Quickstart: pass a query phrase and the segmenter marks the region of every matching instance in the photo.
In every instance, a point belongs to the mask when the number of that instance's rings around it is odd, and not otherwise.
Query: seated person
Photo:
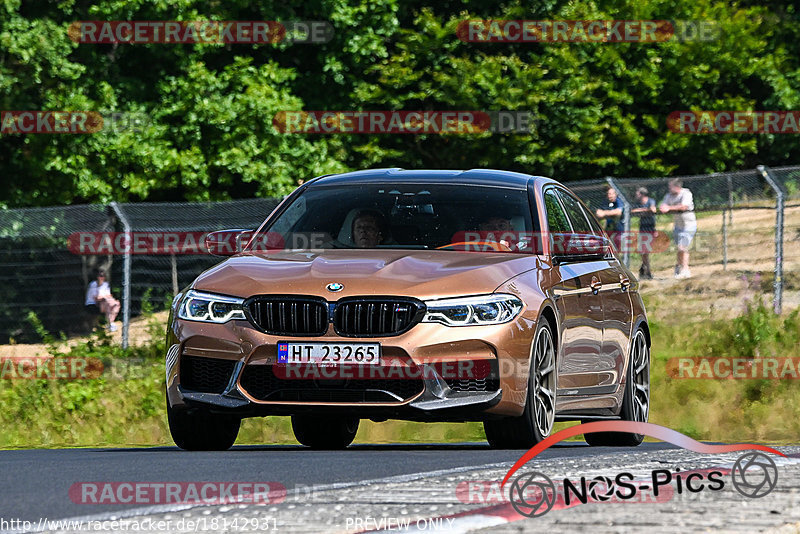
[[[483,232],[503,233],[508,232],[513,232],[511,220],[501,216],[490,216],[479,224],[479,230]]]
[[[491,241],[496,242],[513,251],[518,245],[513,226],[511,220],[501,215],[493,215],[484,219],[477,227],[486,241]]]
[[[120,310],[120,302],[111,295],[110,287],[106,279],[106,275],[105,270],[101,269],[97,271],[97,279],[89,284],[85,301],[85,305],[88,311],[95,314],[102,313],[106,315],[109,330],[112,332],[118,330],[114,322]]]
[[[356,247],[361,248],[373,248],[380,244],[383,244],[388,236],[388,225],[383,215],[379,211],[366,209],[358,212],[353,220],[352,227],[352,238]]]

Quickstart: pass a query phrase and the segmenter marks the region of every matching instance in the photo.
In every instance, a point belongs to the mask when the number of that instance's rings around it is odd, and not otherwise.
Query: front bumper
[[[194,391],[183,386],[175,380],[181,346],[174,343],[168,352],[166,360],[167,384],[173,377],[172,384],[167,388],[169,403],[177,409],[198,410],[248,417],[272,415],[291,415],[304,413],[351,414],[357,411],[359,417],[380,419],[395,418],[414,420],[440,420],[447,421],[484,419],[478,414],[497,405],[502,400],[502,390],[479,392],[453,390],[433,366],[425,366],[422,392],[407,402],[384,404],[320,403],[255,402],[240,386],[241,375],[245,368],[245,359],[240,359],[235,363],[224,390],[220,393]]]
[[[200,409],[214,413],[234,414],[243,417],[251,417],[271,415],[294,415],[303,413],[357,415],[361,418],[385,419],[390,418],[431,421],[482,420],[481,412],[498,404],[502,397],[502,390],[487,392],[454,392],[446,384],[442,387],[443,380],[426,379],[424,392],[411,402],[400,405],[366,405],[354,407],[349,404],[338,404],[295,403],[291,404],[257,403],[250,400],[237,389],[218,394],[189,391],[177,386],[177,393],[187,410]]]
[[[431,323],[421,323],[401,335],[363,340],[381,343],[383,359],[394,364],[425,369],[414,383],[414,391],[392,395],[394,384],[383,381],[383,386],[362,383],[361,387],[385,391],[361,399],[327,398],[323,395],[305,398],[265,396],[255,391],[247,375],[258,370],[268,387],[277,359],[277,343],[288,339],[256,331],[247,321],[231,321],[225,324],[213,324],[179,320],[171,322],[168,332],[169,351],[167,356],[166,375],[168,401],[174,409],[202,410],[239,415],[243,417],[308,413],[334,413],[356,415],[361,418],[453,421],[484,420],[498,416],[519,415],[524,405],[530,344],[535,322],[523,314],[515,321],[503,325],[453,328]],[[473,388],[454,383],[452,375],[441,376],[436,365],[445,362],[452,364],[467,361],[491,364],[494,380],[483,387]],[[184,377],[187,358],[202,362],[226,362],[225,374],[219,374],[216,388],[198,388]],[[361,339],[341,339],[331,328],[325,335],[304,339],[315,342],[357,342]]]

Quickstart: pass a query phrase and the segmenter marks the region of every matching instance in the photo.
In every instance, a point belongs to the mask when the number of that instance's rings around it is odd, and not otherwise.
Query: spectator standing
[[[625,229],[625,225],[623,205],[618,196],[617,192],[613,187],[609,186],[607,190],[607,203],[604,209],[597,209],[596,212],[597,219],[605,220],[605,230],[614,241],[619,250],[622,236]]]
[[[655,200],[650,197],[647,188],[641,187],[636,190],[637,205],[631,210],[631,214],[639,217],[639,233],[640,237],[637,241],[644,244],[640,252],[641,256],[642,264],[639,270],[640,279],[652,279],[650,260],[650,251],[648,247],[652,247],[654,241],[656,229],[655,227],[656,221],[655,215],[657,211]],[[648,239],[641,240],[642,235],[648,237]]]
[[[676,178],[668,182],[668,193],[659,206],[661,213],[672,213],[674,222],[673,239],[677,247],[677,257],[674,277],[680,279],[692,277],[689,268],[689,249],[697,230],[697,226],[694,208],[693,196],[690,190],[683,187],[682,181]]]

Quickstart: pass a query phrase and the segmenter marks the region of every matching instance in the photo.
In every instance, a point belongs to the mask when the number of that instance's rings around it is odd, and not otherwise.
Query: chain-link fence
[[[35,312],[43,323],[51,330],[60,330],[71,333],[87,327],[83,309],[85,291],[95,266],[109,258],[79,256],[72,254],[65,245],[67,237],[75,232],[92,231],[100,232],[113,230],[113,219],[104,205],[77,205],[71,206],[7,210],[0,210],[0,342],[30,338],[33,330],[26,316],[31,311]]]
[[[667,195],[669,181],[676,178],[692,193],[698,229],[690,250],[691,263],[694,273],[707,274],[719,269],[735,272],[750,283],[753,279],[761,290],[771,289],[773,293],[773,305],[777,313],[781,312],[783,291],[788,282],[793,289],[798,283],[793,274],[788,281],[784,275],[784,271],[796,272],[800,258],[800,249],[797,245],[798,229],[800,222],[800,203],[791,203],[791,199],[800,197],[800,167],[785,167],[773,169],[760,166],[756,169],[706,175],[651,178],[610,178],[606,179],[620,194],[627,213],[640,206],[636,191],[645,187],[649,198],[655,199],[657,204]],[[675,259],[672,254],[653,254],[653,270],[668,270],[673,267]],[[672,216],[658,216],[658,231],[670,233]],[[637,231],[639,222],[637,215],[626,218],[626,230]],[[635,264],[639,259],[638,253],[625,260]],[[596,191],[587,201],[594,202],[598,195]],[[595,182],[597,188],[605,189],[605,184]],[[589,188],[589,184],[581,184],[581,188]],[[675,251],[673,244],[669,252]]]
[[[177,234],[180,245],[186,245],[183,235],[200,235],[207,232],[233,228],[256,229],[281,200],[268,198],[223,202],[193,203],[140,203],[118,204],[119,208],[130,225],[130,233],[151,233],[164,237],[165,232]],[[131,259],[131,313],[138,314],[141,307],[142,300],[147,292],[152,301],[170,299],[176,292],[190,283],[197,275],[220,261],[218,257],[202,254],[182,254],[179,247],[177,254],[165,250],[158,254],[132,254]]]
[[[73,334],[88,332],[98,321],[97,315],[86,311],[85,302],[87,288],[99,268],[105,270],[114,296],[122,302],[123,333],[125,341],[130,317],[139,314],[146,298],[158,309],[180,289],[187,285],[201,272],[219,262],[219,258],[202,253],[200,245],[206,232],[230,228],[255,229],[281,200],[268,198],[223,202],[195,203],[153,203],[93,205],[7,210],[0,211],[0,342],[36,340],[37,335],[27,315],[33,311],[47,330]],[[143,236],[144,247],[138,251],[135,240]]]
[[[146,297],[158,308],[203,271],[218,262],[219,258],[203,254],[195,247],[208,231],[230,228],[255,229],[277,205],[280,199],[254,199],[236,201],[200,203],[139,203],[0,210],[0,343],[36,337],[26,315],[32,310],[48,330],[74,333],[89,330],[98,319],[84,312],[85,291],[97,268],[106,269],[114,294],[123,304],[123,329],[126,334],[130,318],[139,313]],[[763,286],[774,291],[776,311],[780,309],[783,286],[800,284],[797,275],[800,258],[800,166],[681,177],[684,186],[692,191],[699,228],[691,252],[691,266],[702,274],[720,269],[738,273],[758,273]],[[638,231],[638,218],[629,212],[637,205],[636,189],[645,187],[658,204],[666,194],[669,178],[607,178],[566,184],[593,210],[607,206],[607,188],[612,185],[624,205],[626,230]],[[669,253],[653,254],[652,269],[670,273],[675,258]],[[119,236],[144,237],[145,248],[120,246]],[[658,230],[670,233],[671,216],[658,215]],[[625,254],[625,261],[636,267],[638,253]]]
[[[725,270],[728,266],[729,258],[738,257],[748,248],[747,224],[739,224],[734,227],[733,214],[735,210],[753,209],[758,210],[774,210],[774,192],[758,171],[754,169],[743,171],[707,175],[655,178],[615,178],[611,181],[623,194],[633,209],[638,207],[637,190],[643,187],[648,190],[648,196],[658,203],[668,194],[668,182],[677,177],[692,193],[695,213],[698,220],[698,232],[693,242],[693,262],[698,265],[721,263]],[[672,217],[662,217],[662,226],[666,231]],[[671,259],[658,256],[656,266],[661,269],[664,262]],[[635,229],[638,224],[638,217],[633,216],[628,223]]]

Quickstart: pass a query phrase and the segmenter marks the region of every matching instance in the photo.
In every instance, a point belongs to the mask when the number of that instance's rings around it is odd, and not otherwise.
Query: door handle
[[[622,291],[627,291],[631,285],[630,280],[629,278],[622,275],[620,275],[620,284]]]
[[[594,295],[597,295],[602,286],[602,284],[598,279],[594,278],[593,278],[590,285],[591,290]]]

